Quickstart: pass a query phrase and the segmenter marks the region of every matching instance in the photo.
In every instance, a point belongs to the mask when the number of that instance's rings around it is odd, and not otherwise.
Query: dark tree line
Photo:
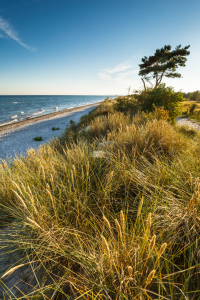
[[[200,92],[198,89],[197,91],[185,93],[183,93],[183,97],[189,100],[191,100],[200,101]]]

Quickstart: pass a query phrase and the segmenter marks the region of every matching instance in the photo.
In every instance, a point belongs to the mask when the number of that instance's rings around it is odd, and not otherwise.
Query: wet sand
[[[52,139],[60,136],[69,124],[70,120],[72,120],[77,123],[83,115],[87,114],[103,101],[92,104],[65,110],[48,114],[47,115],[39,116],[17,123],[5,125],[0,127],[0,159],[12,160],[16,156],[25,155],[28,149],[32,148],[37,149],[41,145],[48,142]],[[33,138],[37,136],[42,136],[43,141],[34,141]],[[58,127],[61,129],[53,131],[51,127]]]

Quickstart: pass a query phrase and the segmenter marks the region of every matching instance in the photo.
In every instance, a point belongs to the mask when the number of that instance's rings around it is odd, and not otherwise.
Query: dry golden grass
[[[108,101],[80,121],[83,129],[90,124],[89,130],[82,130],[80,134],[77,126],[73,124],[61,139],[41,147],[37,151],[29,150],[26,157],[18,157],[11,163],[1,162],[0,199],[2,221],[12,228],[12,237],[5,239],[1,230],[0,239],[5,252],[21,251],[22,259],[14,265],[0,271],[2,279],[25,264],[31,264],[33,275],[37,278],[35,286],[25,293],[21,291],[15,299],[71,299],[82,299],[110,299],[114,300],[129,299],[188,299],[199,299],[200,282],[199,278],[200,244],[200,192],[199,175],[200,167],[198,135],[193,139],[165,120],[152,118],[148,121],[148,115],[138,114],[133,117],[114,110],[112,103]],[[93,157],[93,151],[98,151],[99,143],[106,156],[99,158]],[[5,299],[12,298],[11,292],[5,290]]]

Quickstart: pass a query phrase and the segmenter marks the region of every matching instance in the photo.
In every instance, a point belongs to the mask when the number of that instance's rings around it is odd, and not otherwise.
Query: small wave
[[[41,109],[42,110],[32,114],[33,115],[35,115],[43,113],[45,110]]]
[[[24,111],[22,111],[21,114],[24,114]]]
[[[17,115],[12,116],[9,118],[13,119],[16,119],[17,117]]]
[[[14,104],[19,103],[17,102],[11,102]]]
[[[12,121],[0,124],[0,126],[8,125],[14,123],[18,121],[18,119],[16,119],[12,120]]]

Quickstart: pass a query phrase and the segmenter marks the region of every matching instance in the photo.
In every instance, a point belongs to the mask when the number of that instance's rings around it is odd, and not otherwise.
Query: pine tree
[[[180,78],[181,74],[176,71],[179,66],[184,67],[187,60],[186,56],[191,53],[187,50],[191,45],[186,46],[182,49],[180,44],[172,52],[171,49],[172,47],[169,45],[165,45],[162,49],[157,49],[154,55],[148,57],[144,56],[142,59],[142,64],[139,64],[140,69],[139,74],[142,78],[143,83],[144,85],[144,89],[146,89],[146,82],[150,83],[154,88],[159,86],[164,76],[171,78]],[[151,81],[152,79],[156,81],[154,85]]]

